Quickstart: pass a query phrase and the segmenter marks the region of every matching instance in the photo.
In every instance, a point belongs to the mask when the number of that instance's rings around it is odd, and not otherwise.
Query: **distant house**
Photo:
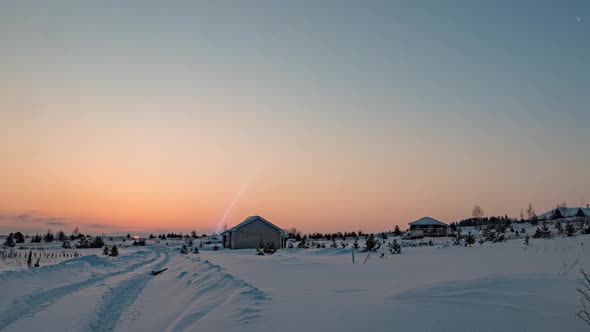
[[[590,217],[590,207],[583,208],[581,207],[573,207],[571,208],[557,208],[549,211],[543,214],[538,216],[538,220],[548,220],[565,218],[584,217]]]
[[[429,217],[424,217],[409,223],[410,231],[422,231],[424,236],[433,237],[438,237],[447,236],[449,232],[449,225],[433,218]]]
[[[263,218],[259,216],[250,216],[239,224],[221,233],[222,237],[222,244],[224,248],[237,249],[258,248],[261,242],[264,244],[273,243],[278,248],[284,248],[286,241],[285,233],[282,229]]]

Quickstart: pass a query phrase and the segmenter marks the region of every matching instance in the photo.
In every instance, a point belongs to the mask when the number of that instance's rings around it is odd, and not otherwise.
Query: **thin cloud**
[[[102,224],[89,224],[85,226],[88,226],[86,227],[99,228],[104,228],[113,227],[108,225]]]
[[[31,216],[32,215],[24,213],[26,214],[21,214],[15,217],[16,220],[22,222],[30,221],[31,220]]]
[[[50,226],[63,226],[66,224],[63,222],[56,221],[54,222],[49,221],[45,223]]]

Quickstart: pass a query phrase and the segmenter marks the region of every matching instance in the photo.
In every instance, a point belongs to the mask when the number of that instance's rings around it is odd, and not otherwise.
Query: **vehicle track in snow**
[[[121,316],[131,304],[133,304],[140,295],[142,291],[154,277],[146,271],[146,273],[135,275],[118,283],[104,294],[93,318],[90,319],[87,326],[88,330],[95,331],[113,331]],[[171,257],[166,253],[162,254],[166,256],[162,261],[153,265],[152,270],[158,270],[165,266]]]
[[[0,312],[0,331],[13,323],[25,317],[31,317],[43,310],[60,299],[67,296],[93,286],[107,279],[132,272],[156,261],[163,256],[158,252],[155,257],[133,264],[122,270],[94,277],[81,281],[58,287],[45,290],[35,293],[26,295],[13,301],[5,310]]]

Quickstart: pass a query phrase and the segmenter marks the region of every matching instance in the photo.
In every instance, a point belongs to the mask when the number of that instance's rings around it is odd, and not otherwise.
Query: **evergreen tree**
[[[14,247],[15,245],[14,234],[12,233],[10,233],[8,237],[6,239],[4,245],[8,247]]]
[[[90,243],[90,247],[93,248],[102,248],[105,244],[102,238],[103,237],[97,236],[93,239],[92,243]]]
[[[180,253],[183,254],[188,254],[188,250],[186,245],[183,244],[183,245],[180,250]]]
[[[22,233],[20,232],[16,232],[14,235],[14,239],[15,243],[24,243],[25,241],[25,239]]]
[[[401,254],[401,246],[397,241],[395,238],[391,244],[390,242],[390,250],[391,254]]]
[[[468,232],[468,234],[465,238],[465,244],[471,247],[476,241],[475,236],[472,235],[471,232]]]
[[[401,231],[398,225],[396,225],[393,233],[394,233],[395,236],[399,236],[401,235]]]
[[[365,242],[365,246],[364,250],[367,251],[374,251],[376,250],[378,245],[379,245],[378,241],[376,241],[372,233],[366,238]]]
[[[48,230],[47,234],[45,235],[45,239],[44,237],[45,242],[53,242],[54,240],[54,236],[52,232],[50,231],[52,230]]]
[[[544,222],[541,228],[537,228],[534,235],[533,234],[533,238],[546,238],[546,239],[551,237],[551,232],[547,226],[547,224],[548,223]]]
[[[110,252],[110,256],[115,257],[117,257],[119,254],[118,249],[116,245],[113,245],[111,248]]]
[[[104,257],[109,256],[109,250],[108,246],[105,245],[103,249],[103,255],[106,256]]]

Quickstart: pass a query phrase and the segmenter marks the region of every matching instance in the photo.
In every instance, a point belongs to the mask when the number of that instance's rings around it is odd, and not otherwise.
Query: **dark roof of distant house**
[[[560,208],[558,209],[564,218],[575,217],[579,210],[581,209],[585,215],[586,216],[590,216],[590,208],[572,207],[570,208]],[[542,220],[551,218],[555,212],[556,208],[538,216],[538,218]]]
[[[424,217],[412,222],[409,223],[410,226],[449,226],[445,223],[430,217]]]
[[[256,215],[247,217],[244,221],[243,221],[237,225],[221,233],[222,234],[234,231],[254,221],[259,220],[273,227],[281,232],[283,232],[283,230],[279,227],[273,224],[267,220],[260,216]]]

